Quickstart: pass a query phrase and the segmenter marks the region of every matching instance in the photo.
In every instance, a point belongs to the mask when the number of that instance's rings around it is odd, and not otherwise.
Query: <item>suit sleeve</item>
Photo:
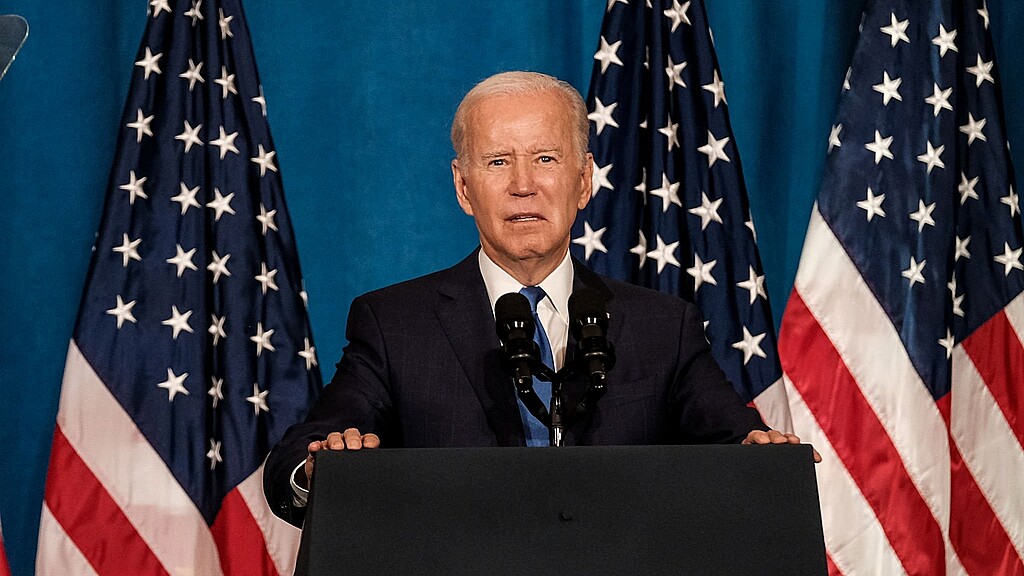
[[[704,333],[702,321],[695,305],[686,304],[684,310],[679,339],[680,347],[675,382],[671,394],[673,407],[672,416],[677,423],[677,431],[684,443],[737,443],[742,441],[751,430],[768,430],[756,409],[747,406],[728,380],[714,359]]]
[[[364,433],[375,433],[381,438],[382,447],[399,443],[393,422],[393,405],[389,388],[387,351],[384,337],[370,300],[364,296],[352,301],[346,332],[348,343],[337,366],[337,372],[303,422],[290,427],[268,456],[264,474],[264,492],[275,514],[294,525],[301,527],[306,508],[294,506],[290,477],[297,464],[306,458],[308,443],[325,439],[329,433],[355,428]]]

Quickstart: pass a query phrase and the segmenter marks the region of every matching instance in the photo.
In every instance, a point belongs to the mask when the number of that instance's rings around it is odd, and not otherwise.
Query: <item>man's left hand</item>
[[[776,430],[770,430],[766,431],[758,430],[752,430],[742,442],[745,445],[762,444],[801,444],[800,438],[794,434],[780,432]],[[820,455],[812,446],[814,462],[819,464],[822,460]]]

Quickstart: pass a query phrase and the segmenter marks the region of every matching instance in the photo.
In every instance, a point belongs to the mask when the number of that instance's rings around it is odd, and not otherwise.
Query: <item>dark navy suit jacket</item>
[[[500,368],[499,344],[489,301],[475,252],[454,267],[363,295],[353,301],[346,331],[348,342],[331,383],[304,422],[291,427],[268,457],[264,480],[265,493],[275,513],[296,525],[301,525],[305,509],[293,507],[289,477],[297,464],[305,459],[308,442],[324,439],[328,433],[353,428],[380,436],[381,447],[525,446],[525,438],[513,385]],[[768,429],[755,411],[745,405],[712,358],[698,309],[682,299],[600,276],[574,259],[574,290],[589,286],[607,296],[610,318],[608,340],[614,344],[618,361],[608,377],[607,392],[589,418],[575,423],[566,432],[566,445],[623,445],[739,442],[753,429]],[[581,380],[565,383],[566,405],[572,406],[586,384]]]

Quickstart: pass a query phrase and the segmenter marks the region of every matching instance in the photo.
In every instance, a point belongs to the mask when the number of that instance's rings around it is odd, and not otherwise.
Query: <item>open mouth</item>
[[[522,222],[533,222],[543,220],[543,218],[541,215],[534,213],[517,213],[508,218],[507,217],[507,221],[515,223]]]

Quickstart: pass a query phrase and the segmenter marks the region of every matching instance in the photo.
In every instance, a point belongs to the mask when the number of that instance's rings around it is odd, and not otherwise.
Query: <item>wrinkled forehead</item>
[[[496,145],[507,139],[509,144],[529,144],[529,148],[541,147],[548,149],[558,148],[568,152],[573,148],[572,129],[569,106],[556,91],[546,90],[521,94],[495,94],[484,97],[468,111],[465,137],[470,147]]]

